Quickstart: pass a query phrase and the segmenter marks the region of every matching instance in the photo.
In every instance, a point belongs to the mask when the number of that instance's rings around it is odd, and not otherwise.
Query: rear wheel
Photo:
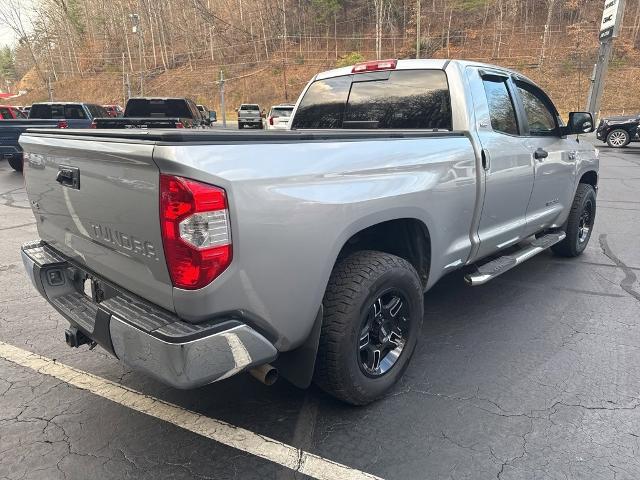
[[[580,255],[585,249],[591,236],[594,224],[596,212],[596,197],[594,188],[590,185],[581,183],[578,187],[569,216],[565,225],[566,237],[563,241],[551,247],[553,252],[561,256],[570,257],[574,257]]]
[[[620,129],[615,129],[608,134],[606,141],[609,146],[613,148],[621,148],[626,146],[630,141],[630,136],[626,130]]]
[[[315,383],[328,393],[341,400],[354,405],[364,405],[378,398],[388,391],[402,375],[415,348],[423,320],[423,295],[421,282],[413,266],[403,259],[386,253],[374,251],[360,251],[338,261],[332,273],[323,302],[324,315],[314,376]]]

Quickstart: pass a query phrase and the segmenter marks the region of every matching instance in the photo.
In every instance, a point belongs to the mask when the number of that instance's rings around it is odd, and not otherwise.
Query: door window
[[[516,82],[517,88],[523,103],[524,109],[528,120],[530,135],[535,136],[548,136],[555,135],[557,131],[557,123],[555,111],[546,96],[537,88],[525,82]]]
[[[494,131],[514,135],[518,135],[519,131],[514,105],[506,83],[507,78],[497,77],[483,77],[483,82],[489,108],[491,124]]]

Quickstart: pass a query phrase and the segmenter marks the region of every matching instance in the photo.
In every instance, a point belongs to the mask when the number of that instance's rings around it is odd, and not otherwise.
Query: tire
[[[622,148],[628,145],[630,141],[630,135],[626,130],[622,129],[615,129],[610,132],[607,136],[606,141],[609,147],[616,148]]]
[[[592,233],[596,215],[596,197],[594,188],[590,184],[579,183],[577,190],[568,219],[565,225],[566,238],[562,241],[552,246],[552,251],[559,256],[568,257],[575,257],[580,255],[585,249],[588,243]]]
[[[22,172],[23,170],[23,159],[20,157],[13,156],[8,159],[9,164],[14,170],[18,172]]]
[[[365,405],[379,398],[387,392],[403,374],[413,353],[419,336],[423,318],[423,291],[419,276],[411,264],[399,257],[378,251],[359,251],[339,260],[334,267],[323,300],[324,314],[313,381],[323,390],[338,399],[353,405]],[[375,352],[383,342],[388,346],[378,351],[377,366]]]

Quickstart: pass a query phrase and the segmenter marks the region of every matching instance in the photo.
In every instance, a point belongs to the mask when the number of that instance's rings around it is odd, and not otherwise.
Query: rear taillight
[[[269,117],[269,125],[272,125],[273,127],[274,123],[274,117],[270,116],[272,117]]]
[[[90,128],[95,129],[97,128],[97,121],[95,120],[94,119],[90,125]]]
[[[352,69],[352,73],[362,73],[371,71],[390,70],[395,69],[397,65],[397,59],[388,59],[386,60],[379,60],[360,63],[356,64]]]
[[[177,122],[175,126],[175,128],[184,128],[184,124],[181,122]]]
[[[225,191],[218,187],[180,177],[161,174],[160,179],[160,217],[164,250],[168,268],[174,287],[186,289],[197,289],[206,286],[222,273],[232,261],[232,242],[227,199]]]
[[[67,121],[63,119],[64,120],[58,120],[57,124],[57,128],[61,129],[65,129],[68,128],[68,123]]]

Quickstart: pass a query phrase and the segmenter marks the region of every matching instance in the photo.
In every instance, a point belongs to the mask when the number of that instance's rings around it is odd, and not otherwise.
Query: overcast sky
[[[0,23],[0,46],[8,45],[13,46],[17,43],[17,39],[14,33],[11,29]],[[29,25],[29,15],[33,7],[33,5],[37,4],[37,0],[16,0],[23,10],[23,20],[26,25]],[[1,4],[3,0],[0,0]]]
[[[16,40],[15,36],[12,30],[8,28],[3,25],[0,25],[0,46],[8,45],[13,46]]]

